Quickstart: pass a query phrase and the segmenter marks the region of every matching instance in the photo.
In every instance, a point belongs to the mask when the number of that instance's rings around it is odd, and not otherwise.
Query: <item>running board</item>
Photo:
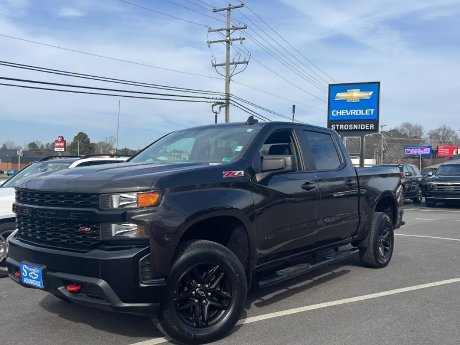
[[[314,264],[306,263],[300,264],[282,269],[278,271],[274,274],[270,276],[260,279],[259,284],[259,288],[264,288],[299,276],[310,272],[347,259],[351,257],[354,254],[358,252],[359,248],[354,248],[350,250],[341,251],[330,254],[326,256],[320,261],[313,263]]]

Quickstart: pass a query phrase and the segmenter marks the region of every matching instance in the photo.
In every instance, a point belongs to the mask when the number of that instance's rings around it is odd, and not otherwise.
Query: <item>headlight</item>
[[[123,223],[119,224],[111,223],[101,223],[101,240],[126,239],[139,239],[148,238],[149,236],[144,225],[135,224],[131,223]]]
[[[104,209],[137,208],[157,206],[161,200],[161,194],[156,191],[152,191],[148,192],[108,194],[101,195],[101,208]]]

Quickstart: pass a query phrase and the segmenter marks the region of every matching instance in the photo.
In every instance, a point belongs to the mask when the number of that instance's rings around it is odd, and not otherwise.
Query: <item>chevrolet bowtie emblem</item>
[[[373,91],[360,91],[360,89],[350,89],[352,90],[347,90],[347,92],[343,92],[337,93],[335,99],[333,100],[345,100],[348,102],[358,102],[363,99],[370,99],[373,93]]]

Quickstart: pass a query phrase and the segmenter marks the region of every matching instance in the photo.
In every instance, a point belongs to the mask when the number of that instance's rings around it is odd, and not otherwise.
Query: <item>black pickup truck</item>
[[[178,131],[165,136],[150,145],[126,163],[66,170],[28,179],[16,189],[15,211],[18,230],[10,237],[7,264],[10,277],[22,286],[38,288],[75,303],[117,311],[152,315],[160,329],[180,342],[199,343],[215,340],[227,334],[240,318],[245,306],[247,289],[252,286],[267,286],[344,259],[357,252],[365,266],[379,268],[388,265],[392,255],[394,242],[393,230],[402,224],[403,191],[398,168],[382,167],[355,169],[339,136],[334,131],[314,126],[279,122],[260,123],[250,118],[247,122],[207,126]]]

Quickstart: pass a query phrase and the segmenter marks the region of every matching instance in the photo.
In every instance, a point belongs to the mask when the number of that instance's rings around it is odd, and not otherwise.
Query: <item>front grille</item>
[[[460,191],[460,185],[438,184],[433,184],[432,189],[432,190],[437,191]]]
[[[100,240],[100,229],[99,224],[84,224],[81,230],[82,224],[78,222],[52,219],[38,219],[33,217],[21,216],[17,216],[18,238],[30,242],[54,247],[89,250],[99,244]]]
[[[34,191],[18,190],[16,190],[16,202],[21,204],[34,205],[45,207],[55,207],[78,208],[99,208],[99,194],[83,193],[60,193],[54,192]]]

